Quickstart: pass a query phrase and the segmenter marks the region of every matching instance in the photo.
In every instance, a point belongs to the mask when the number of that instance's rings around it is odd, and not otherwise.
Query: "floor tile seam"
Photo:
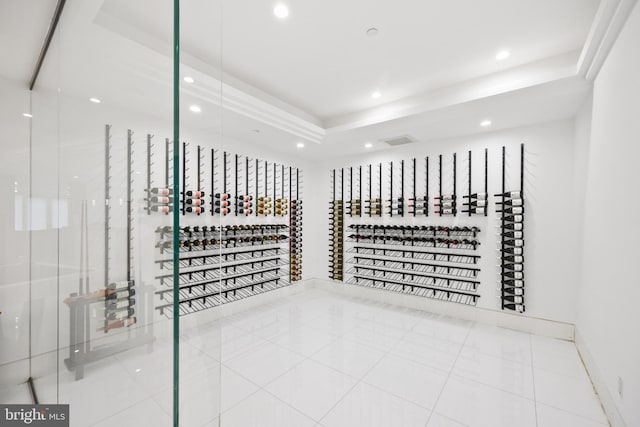
[[[533,340],[530,334],[529,338],[530,346],[531,366],[531,370],[533,387],[534,409],[535,419],[536,423],[536,427],[538,427],[539,423],[538,414],[538,403],[536,395],[536,385],[535,372],[534,363],[533,344]]]
[[[415,402],[404,397],[390,390],[381,387],[375,384],[366,381],[366,377],[359,381],[366,385],[377,389],[378,390],[391,395],[397,398],[428,411],[432,412],[436,409],[431,407],[424,404]]]
[[[164,408],[151,396],[149,396],[144,399],[140,401],[134,403],[124,408],[94,422],[88,425],[88,427],[92,427],[97,425],[121,413],[130,409],[135,406],[148,400],[150,400],[159,407],[162,411],[162,413],[168,417],[171,417],[171,414],[164,410]]]
[[[449,371],[434,403],[432,411],[429,416],[425,424],[425,427],[428,426],[434,412],[435,412],[444,390],[448,384],[450,380],[454,367],[455,368],[458,359],[471,332],[472,322],[467,330],[465,338],[455,359]]]
[[[599,424],[606,426],[610,426],[609,421],[605,414],[606,421],[604,422],[595,419],[584,415],[585,414],[579,414],[568,410],[564,408],[562,408],[546,403],[542,402],[538,402],[541,406],[545,406],[579,418]]]
[[[265,388],[263,388],[263,391],[267,393],[282,403],[283,403],[300,414],[307,418],[315,423],[318,423],[319,421],[309,415],[296,407],[280,398]]]
[[[573,380],[577,382],[583,382],[591,388],[593,388],[593,385],[591,381],[590,377],[587,372],[584,372],[584,376],[579,377],[577,376],[569,375],[551,370],[544,367],[537,367],[534,362],[532,366],[533,371],[541,371],[548,374],[560,377],[565,379],[569,379]]]
[[[471,427],[471,426],[465,423],[450,417],[450,416],[445,415],[433,410],[431,415],[435,414],[439,416],[440,417],[445,418],[456,423],[461,425],[463,427]],[[428,427],[428,425],[424,426],[427,427]]]
[[[488,387],[494,390],[502,392],[524,399],[534,402],[534,398],[525,396],[512,391],[501,388],[494,385],[488,384],[482,381],[462,375],[458,373],[452,372],[452,377],[456,379],[460,379],[478,384],[484,386]]]
[[[368,384],[362,380],[374,369],[378,366],[383,359],[389,354],[389,351],[385,352],[378,350],[382,353],[380,357],[357,381],[342,397],[342,398],[337,401],[323,416],[319,421],[320,424],[341,402],[361,383]]]
[[[464,345],[463,350],[463,352],[465,348],[470,348],[474,349],[478,353],[484,356],[485,356],[489,357],[493,359],[497,359],[525,366],[526,367],[532,367],[533,369],[533,363],[529,363],[518,360],[510,359],[512,358],[507,358],[500,356],[484,351],[470,347],[465,346]],[[465,356],[461,356],[462,358],[467,359],[469,358]]]

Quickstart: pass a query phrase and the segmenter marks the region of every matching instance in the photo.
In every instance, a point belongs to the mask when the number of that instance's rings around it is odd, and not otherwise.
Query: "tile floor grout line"
[[[529,335],[530,348],[531,362],[531,368],[532,378],[533,390],[534,412],[536,423],[536,427],[538,427],[538,412],[536,394],[535,389],[536,391],[536,381],[534,365],[533,344],[533,340],[531,335]]]
[[[392,349],[396,347],[401,340],[409,334],[415,325],[415,323],[409,330],[405,331],[404,335],[397,340],[386,352],[382,351],[382,355],[378,361],[371,366],[361,377],[335,404],[331,406],[328,410],[320,419],[317,423],[321,424],[322,422],[335,408],[341,402],[352,392],[355,387],[357,387],[372,370],[379,365],[382,360],[391,353]],[[395,396],[394,394],[386,390],[382,390],[384,391]],[[372,386],[365,382],[363,383]],[[403,400],[407,401],[406,399],[402,398]],[[419,323],[419,319],[416,323]]]
[[[432,417],[432,416],[436,409],[443,392],[447,385],[451,377],[453,371],[465,345],[467,341],[472,329],[475,322],[473,322],[469,327],[466,334],[463,342],[451,368],[449,372],[434,404],[431,412],[424,426],[427,427]]]

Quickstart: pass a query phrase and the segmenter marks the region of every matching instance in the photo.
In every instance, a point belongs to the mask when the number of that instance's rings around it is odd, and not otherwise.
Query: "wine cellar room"
[[[117,0],[4,0],[0,5],[0,190],[3,198],[0,246],[0,425],[259,427],[640,427],[640,315],[634,304],[640,293],[633,267],[639,257],[635,161],[640,155],[640,8],[635,0],[459,0],[448,2],[189,0],[135,1]]]

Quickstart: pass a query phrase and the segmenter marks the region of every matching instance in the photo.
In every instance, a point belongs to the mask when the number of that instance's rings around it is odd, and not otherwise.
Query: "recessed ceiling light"
[[[365,143],[365,148],[372,148],[373,146],[373,144],[369,142],[370,143]]]
[[[182,79],[187,83],[194,83],[195,80],[191,77],[189,76],[187,76]]]
[[[199,113],[201,112],[201,108],[197,105],[191,105],[189,108],[190,111],[195,113]]]
[[[366,35],[370,37],[374,37],[378,35],[379,30],[377,28],[373,27],[370,28],[366,30]]]
[[[99,103],[97,104],[101,103],[101,100],[97,98],[90,98],[90,101],[94,103]]]
[[[281,19],[283,19],[287,18],[289,14],[289,10],[285,4],[279,3],[274,7],[273,12],[275,16]]]
[[[510,56],[510,52],[505,50],[503,51],[501,51],[496,54],[496,60],[503,60],[509,57]]]
[[[34,117],[29,113],[23,113],[22,115],[25,117],[30,118]]]
[[[378,99],[383,95],[378,91],[376,91],[372,93],[371,96],[374,99]]]
[[[304,143],[300,142],[299,141],[296,145],[297,148],[304,148]]]
[[[493,123],[489,120],[485,120],[480,123],[480,126],[485,127],[489,126]]]
[[[74,179],[79,179],[79,176],[78,175],[74,175],[73,178]]]

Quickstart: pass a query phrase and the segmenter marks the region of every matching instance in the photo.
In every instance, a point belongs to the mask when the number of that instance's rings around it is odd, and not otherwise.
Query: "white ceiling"
[[[0,5],[0,74],[11,79],[22,81],[25,85],[29,82],[49,26],[57,2],[53,0],[1,0]]]
[[[193,0],[182,2],[181,73],[196,77],[195,85],[181,84],[182,128],[244,141],[299,156],[315,158],[357,153],[366,141],[373,141],[376,149],[382,148],[375,140],[408,133],[423,141],[488,131],[478,127],[478,121],[491,115],[494,130],[573,116],[589,91],[589,84],[576,73],[578,58],[596,16],[599,0],[451,0],[341,1],[288,0],[291,13],[287,21],[279,21],[272,14],[273,3],[256,0]],[[56,38],[38,84],[43,88],[60,89],[66,98],[84,102],[92,95],[103,99],[103,105],[171,123],[172,0],[68,0]],[[29,77],[53,8],[36,7],[42,0],[6,0],[0,3],[1,48],[11,55],[0,58],[0,75]],[[495,61],[495,53],[504,48],[513,53],[506,61]],[[381,31],[376,38],[367,38],[363,32],[373,25]],[[18,25],[10,16],[30,17],[29,25]],[[199,104],[203,111],[198,116],[187,111],[190,104]],[[99,107],[88,104],[86,114],[99,114]],[[370,98],[373,89],[384,93],[378,101]],[[300,140],[307,142],[304,151],[294,147]],[[41,35],[31,26],[41,23]]]

